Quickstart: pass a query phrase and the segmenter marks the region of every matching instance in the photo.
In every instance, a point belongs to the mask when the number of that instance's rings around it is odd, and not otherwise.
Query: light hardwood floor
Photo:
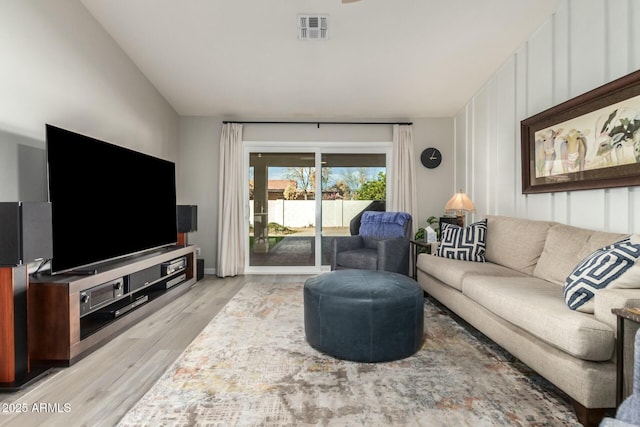
[[[62,426],[66,427],[85,426],[114,426],[133,405],[137,402],[231,298],[248,282],[302,282],[309,276],[281,275],[253,275],[221,279],[214,276],[207,276],[195,284],[191,290],[143,320],[69,368],[57,368],[38,382],[19,392],[0,394],[0,426]]]

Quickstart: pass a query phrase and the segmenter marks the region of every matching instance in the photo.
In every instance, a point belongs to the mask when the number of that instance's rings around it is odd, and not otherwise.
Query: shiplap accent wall
[[[503,65],[455,117],[455,190],[464,189],[477,206],[476,219],[488,214],[503,215],[554,221],[586,228],[625,233],[640,233],[640,187],[564,192],[529,195],[522,195],[520,156],[520,121],[551,107],[625,75],[640,68],[640,0],[562,0],[556,11]]]

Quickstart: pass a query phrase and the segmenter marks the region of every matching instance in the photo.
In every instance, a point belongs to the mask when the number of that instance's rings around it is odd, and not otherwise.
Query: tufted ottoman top
[[[422,289],[416,282],[407,276],[396,273],[372,270],[338,270],[320,275],[309,279],[305,282],[305,286],[312,292],[316,294],[332,297],[379,300],[388,299],[404,299],[417,295],[422,295]]]

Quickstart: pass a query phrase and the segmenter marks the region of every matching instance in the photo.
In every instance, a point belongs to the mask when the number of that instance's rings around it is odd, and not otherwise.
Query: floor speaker
[[[197,231],[197,205],[177,205],[177,229],[178,233],[187,233]]]
[[[52,237],[51,204],[44,202],[0,202],[0,266],[15,266],[52,258]]]
[[[202,280],[204,277],[204,259],[197,259],[196,271],[197,281]]]

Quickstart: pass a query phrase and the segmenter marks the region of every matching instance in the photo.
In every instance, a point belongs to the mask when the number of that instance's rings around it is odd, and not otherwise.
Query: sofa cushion
[[[608,325],[616,331],[617,326],[618,316],[612,313],[612,309],[617,308],[640,307],[640,289],[604,289],[596,293],[594,307],[594,315],[596,319]]]
[[[441,237],[441,241],[438,247],[436,255],[440,257],[468,261],[485,262],[485,253],[487,226],[487,219],[480,221],[463,228],[456,225],[444,223]]]
[[[485,263],[471,262],[445,258],[425,254],[418,255],[417,268],[439,280],[449,286],[461,291],[463,280],[468,276],[486,276],[509,277],[524,277],[525,275],[509,268],[491,263]]]
[[[556,224],[549,230],[543,251],[534,270],[533,275],[558,285],[563,286],[567,277],[581,261],[596,250],[620,240],[628,235],[589,230],[561,224]]]
[[[546,281],[532,277],[495,277],[467,276],[462,287],[463,294],[497,315],[544,341],[571,355],[580,359],[594,361],[606,361],[611,359],[614,350],[615,334],[611,328],[595,319],[593,315],[578,312],[567,309],[562,294],[562,288]]]
[[[634,240],[627,238],[613,244],[597,250],[584,259],[568,276],[563,289],[565,301],[570,309],[588,313],[594,313],[594,296],[600,290],[606,288],[640,288],[640,246],[640,238],[634,236]]]
[[[487,230],[486,260],[491,262],[509,267],[523,273],[531,275],[543,250],[548,230],[556,223],[500,216],[487,216]]]

